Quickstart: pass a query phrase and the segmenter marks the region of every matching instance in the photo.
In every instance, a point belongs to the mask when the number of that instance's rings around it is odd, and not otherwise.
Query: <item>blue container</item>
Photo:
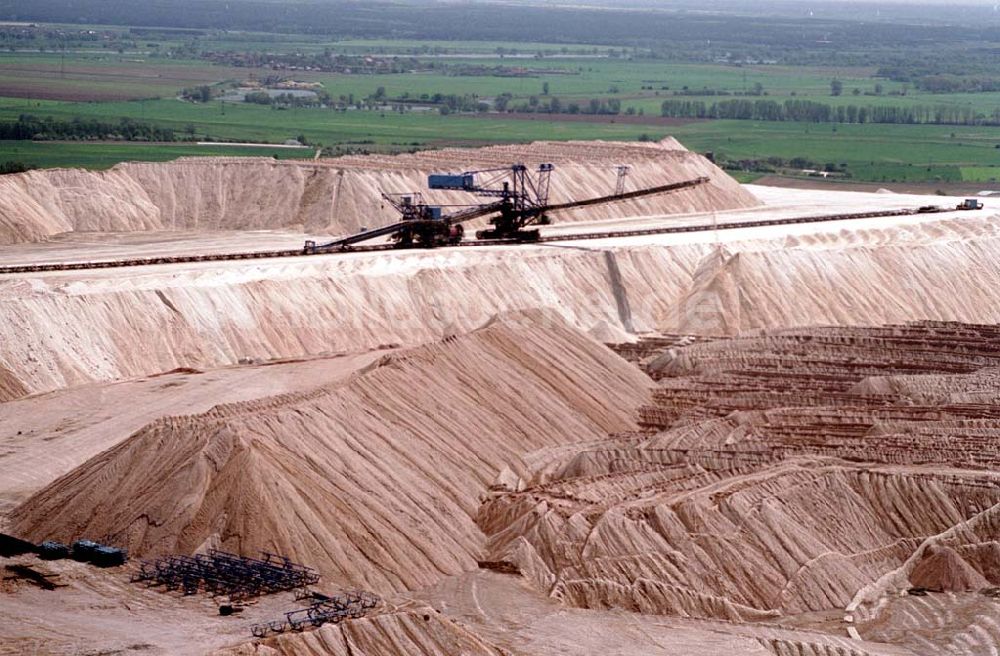
[[[428,186],[430,189],[453,190],[472,190],[475,186],[474,175],[470,174],[434,174],[429,176],[428,181]]]

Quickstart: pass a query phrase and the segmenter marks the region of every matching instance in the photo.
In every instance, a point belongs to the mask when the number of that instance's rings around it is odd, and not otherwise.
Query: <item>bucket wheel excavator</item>
[[[558,204],[549,204],[549,187],[554,164],[541,164],[534,172],[521,163],[503,168],[469,171],[457,174],[431,174],[428,179],[428,188],[432,190],[464,191],[487,199],[483,203],[467,205],[431,205],[424,202],[422,194],[418,192],[399,194],[382,193],[382,198],[400,214],[399,220],[383,227],[367,230],[322,244],[306,240],[304,252],[309,253],[349,249],[353,245],[379,238],[389,238],[400,248],[458,245],[464,238],[464,222],[488,216],[490,226],[475,233],[478,240],[489,241],[531,242],[539,240],[539,231],[534,226],[550,224],[549,213],[605,204],[658,194],[668,193],[705,184],[710,180],[704,177],[628,192],[619,185],[614,194]]]

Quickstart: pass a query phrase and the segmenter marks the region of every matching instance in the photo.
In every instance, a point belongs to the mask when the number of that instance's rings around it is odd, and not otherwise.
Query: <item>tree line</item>
[[[988,93],[1000,91],[1000,78],[997,74],[995,51],[987,46],[975,48],[961,56],[937,53],[933,58],[904,58],[892,64],[883,65],[877,69],[876,76],[912,85],[916,88],[929,93]]]
[[[786,121],[830,123],[930,124],[953,125],[1000,125],[1000,106],[988,115],[977,112],[972,107],[932,106],[917,105],[911,106],[881,105],[877,106],[840,105],[834,106],[814,101],[791,99],[784,101],[735,99],[709,103],[698,101],[669,99],[661,104],[661,116],[675,118],[728,119],[768,121]]]
[[[618,115],[622,113],[621,101],[616,98],[592,98],[588,100],[574,100],[566,101],[556,97],[541,98],[537,96],[531,96],[525,101],[515,103],[511,94],[505,93],[494,98],[494,108],[499,112],[533,113],[552,114]],[[635,113],[634,108],[629,108],[626,113]]]
[[[90,139],[136,141],[175,141],[175,134],[172,129],[160,127],[127,118],[123,118],[116,122],[107,122],[94,119],[75,118],[68,121],[56,120],[50,117],[37,117],[27,114],[23,114],[15,121],[0,122],[0,140],[65,140]]]

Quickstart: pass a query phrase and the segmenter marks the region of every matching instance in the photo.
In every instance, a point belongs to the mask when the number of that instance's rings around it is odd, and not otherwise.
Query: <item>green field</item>
[[[304,109],[280,111],[256,106],[229,106],[223,116],[220,106],[189,104],[175,100],[144,103],[115,103],[113,115],[152,118],[180,129],[190,122],[219,139],[279,142],[295,135],[289,124],[313,142],[358,144],[373,149],[380,147],[408,148],[495,142],[517,142],[548,139],[637,139],[643,134],[655,139],[671,134],[693,149],[733,160],[772,157],[809,159],[819,164],[847,164],[856,179],[875,181],[991,181],[1000,169],[1000,137],[994,130],[969,127],[871,125],[829,125],[735,121],[709,121],[673,126],[653,126],[447,116],[426,113],[322,112]],[[122,159],[168,159],[174,156],[200,154],[231,154],[295,156],[303,151],[206,148],[176,144],[167,145],[9,142],[0,142],[0,160],[17,160],[38,166],[77,165],[100,168]],[[64,117],[91,114],[108,117],[108,107],[97,104],[29,101],[30,111]],[[0,120],[27,110],[25,101],[4,100],[0,105]]]
[[[225,140],[278,143],[301,134],[311,143],[334,144],[372,144],[406,146],[442,143],[519,142],[546,139],[560,140],[598,138],[635,140],[644,133],[654,136],[664,136],[671,131],[665,127],[554,121],[541,117],[537,120],[522,120],[497,116],[441,116],[435,112],[349,111],[344,112],[298,108],[279,110],[254,104],[216,102],[204,104],[184,102],[175,99],[110,103],[80,103],[0,98],[0,120],[12,120],[25,113],[68,120],[78,117],[91,117],[112,120],[125,117],[155,122],[182,132],[191,124],[205,140]]]
[[[813,154],[810,159],[821,162],[883,162],[887,164],[964,165],[1000,166],[1000,132],[990,128],[939,126],[883,125],[834,125],[807,123],[784,123],[719,120],[672,127],[671,132],[695,150],[711,150],[735,158],[749,158],[773,156],[789,158]]]
[[[993,166],[989,167],[979,166],[969,166],[967,167],[961,167],[961,176],[963,181],[969,182],[1000,183],[1000,166]]]
[[[0,51],[0,121],[15,121],[23,114],[69,121],[79,118],[113,122],[126,118],[171,129],[179,139],[280,143],[298,137],[336,152],[367,150],[401,151],[419,148],[552,139],[620,139],[659,138],[672,133],[693,150],[716,153],[723,160],[805,159],[818,165],[845,168],[852,179],[864,181],[996,182],[1000,158],[1000,131],[997,127],[769,122],[717,120],[674,125],[658,119],[665,99],[716,102],[740,97],[756,88],[766,100],[802,99],[832,105],[968,108],[984,117],[1000,108],[1000,92],[933,94],[915,90],[911,85],[874,77],[875,67],[844,66],[742,65],[649,59],[639,49],[581,44],[327,38],[309,35],[206,31],[196,38],[167,28],[137,36],[122,28],[94,26],[113,35],[109,43],[75,43],[63,49]],[[385,109],[278,108],[239,102],[192,103],[176,99],[182,88],[203,85],[221,87],[273,75],[320,83],[333,99],[352,97],[357,103],[383,89],[384,104],[442,94],[489,100],[501,94],[512,94],[511,106],[554,98],[584,106],[593,98],[614,99],[641,117],[574,120],[567,116],[536,114],[530,121],[495,112],[442,114],[412,106],[402,113]],[[194,154],[272,155],[268,149],[217,149],[185,144],[0,141],[0,161],[15,161],[34,166],[84,166],[101,169],[124,159],[160,160]],[[434,70],[383,75],[239,68],[196,58],[200,52],[317,53],[413,57]],[[461,67],[531,68],[526,76],[456,75]],[[843,96],[831,97],[830,82],[835,78],[843,83]],[[303,156],[295,151],[278,151],[277,157]],[[512,57],[511,52],[545,56]]]
[[[542,59],[478,58],[474,59],[458,57],[439,60],[446,65],[522,66],[541,71],[554,71],[526,77],[468,76],[429,72],[388,75],[348,75],[301,71],[290,75],[298,79],[321,82],[332,96],[351,94],[361,99],[383,86],[389,98],[438,93],[491,97],[506,92],[520,98],[541,95],[543,84],[548,82],[551,95],[572,99],[599,97],[620,99],[624,107],[633,106],[658,115],[661,102],[676,98],[710,103],[736,97],[760,84],[767,98],[781,102],[794,97],[835,105],[875,106],[880,105],[969,107],[987,114],[1000,107],[1000,92],[935,94],[919,92],[897,82],[872,79],[874,69],[767,66],[742,66],[707,64],[683,64],[654,61],[553,56]],[[183,86],[266,74],[252,69],[235,69],[198,60],[154,58],[146,54],[83,51],[68,54],[64,62],[58,53],[0,53],[0,81],[13,82],[31,72],[39,72],[38,81],[64,88],[71,98],[100,86],[124,85],[126,91],[141,97],[173,96]],[[830,82],[837,77],[844,85],[843,96],[830,96]],[[706,89],[735,95],[723,96],[697,93]],[[873,95],[876,83],[882,87],[880,95]],[[852,95],[856,87],[862,95]]]

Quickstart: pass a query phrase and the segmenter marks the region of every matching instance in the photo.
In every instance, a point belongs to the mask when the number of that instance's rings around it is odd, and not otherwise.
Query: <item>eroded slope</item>
[[[533,475],[504,491],[496,491],[478,518],[490,538],[490,558],[515,563],[540,589],[573,605],[590,608],[621,607],[636,611],[744,621],[776,621],[810,612],[850,607],[861,617],[877,616],[881,597],[932,580],[940,590],[967,591],[1000,584],[1000,414],[994,369],[1000,361],[996,327],[927,323],[878,329],[801,329],[692,344],[670,349],[649,368],[663,379],[640,420],[652,432],[626,434],[574,447],[548,449],[535,454]],[[969,633],[979,640],[954,653],[979,654],[997,648],[993,634]],[[941,635],[939,644],[954,650],[950,635]]]

